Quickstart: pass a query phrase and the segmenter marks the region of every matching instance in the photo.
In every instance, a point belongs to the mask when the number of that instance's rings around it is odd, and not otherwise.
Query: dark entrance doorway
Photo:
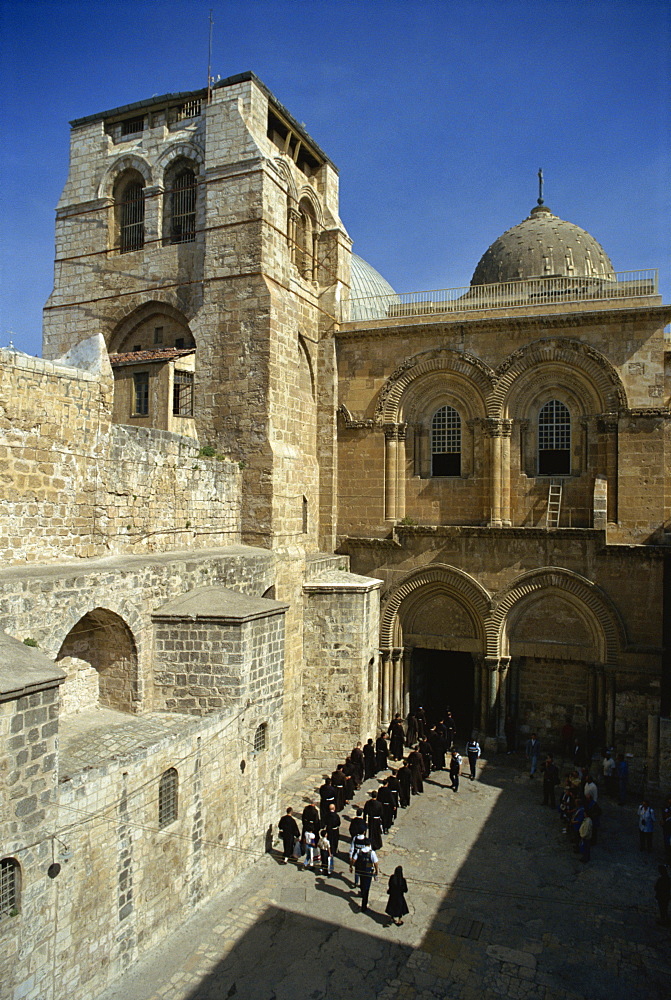
[[[412,711],[420,705],[425,709],[429,723],[434,724],[448,709],[453,713],[459,736],[469,739],[474,721],[474,665],[471,653],[439,650],[416,647],[413,651],[410,693]]]

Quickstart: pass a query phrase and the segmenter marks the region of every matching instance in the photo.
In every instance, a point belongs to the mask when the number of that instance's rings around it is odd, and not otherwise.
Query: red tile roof
[[[176,359],[187,356],[195,352],[195,347],[187,348],[183,348],[166,347],[148,350],[144,350],[110,355],[110,362],[113,367],[132,364],[147,363],[176,360]]]

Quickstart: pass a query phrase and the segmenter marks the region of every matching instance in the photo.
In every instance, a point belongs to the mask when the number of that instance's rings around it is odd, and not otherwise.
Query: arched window
[[[554,399],[547,402],[540,410],[538,420],[538,475],[570,475],[571,469],[571,420],[569,410],[561,401]]]
[[[159,829],[166,827],[176,820],[178,815],[178,773],[176,769],[171,768],[162,774],[159,785],[158,820]]]
[[[308,200],[303,199],[298,206],[299,214],[296,229],[296,262],[300,273],[305,279],[312,280],[315,276],[315,255],[316,221],[313,209]]]
[[[18,915],[20,907],[20,865],[16,859],[7,857],[0,860],[0,920],[9,917]]]
[[[187,168],[180,171],[174,176],[172,189],[169,193],[170,215],[170,242],[174,244],[187,242],[191,242],[195,239],[196,219],[196,176],[193,170]]]
[[[116,183],[114,196],[118,237],[118,245],[121,253],[129,252],[140,249],[144,246],[144,221],[145,211],[144,188],[144,180],[140,174],[135,171],[131,171],[122,176]]]
[[[434,414],[431,425],[431,475],[435,477],[461,476],[461,419],[458,412],[450,406],[443,406]]]

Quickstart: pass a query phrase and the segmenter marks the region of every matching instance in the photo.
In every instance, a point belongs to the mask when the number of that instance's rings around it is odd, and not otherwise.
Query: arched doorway
[[[398,587],[388,598],[383,616],[382,637],[392,646],[387,655],[390,664],[385,671],[385,651],[383,646],[381,721],[397,710],[405,714],[422,704],[430,721],[436,722],[450,710],[454,717],[460,734],[467,736],[479,724],[481,713],[481,665],[484,653],[484,634],[483,619],[488,607],[488,597],[482,588],[468,575],[451,567],[435,566],[414,575]]]
[[[83,616],[72,628],[63,642],[57,656],[57,661],[67,657],[73,657],[87,662],[99,673],[99,702],[101,706],[128,712],[135,711],[138,699],[138,670],[136,645],[131,631],[122,618],[108,609],[96,608]]]

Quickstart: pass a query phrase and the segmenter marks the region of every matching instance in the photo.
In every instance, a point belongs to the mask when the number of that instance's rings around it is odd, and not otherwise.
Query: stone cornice
[[[560,313],[533,313],[530,309],[524,316],[514,313],[498,316],[467,315],[460,313],[452,319],[445,315],[429,319],[424,315],[418,315],[413,323],[406,322],[398,325],[389,319],[367,321],[371,325],[344,323],[335,333],[336,339],[375,339],[392,336],[408,336],[421,332],[430,332],[432,336],[439,337],[443,336],[461,339],[465,333],[492,332],[503,330],[510,332],[536,332],[540,335],[548,329],[564,329],[579,326],[610,325],[629,321],[658,321],[664,325],[671,321],[671,305],[646,305],[587,311],[564,311]],[[527,307],[516,307],[521,310]]]

